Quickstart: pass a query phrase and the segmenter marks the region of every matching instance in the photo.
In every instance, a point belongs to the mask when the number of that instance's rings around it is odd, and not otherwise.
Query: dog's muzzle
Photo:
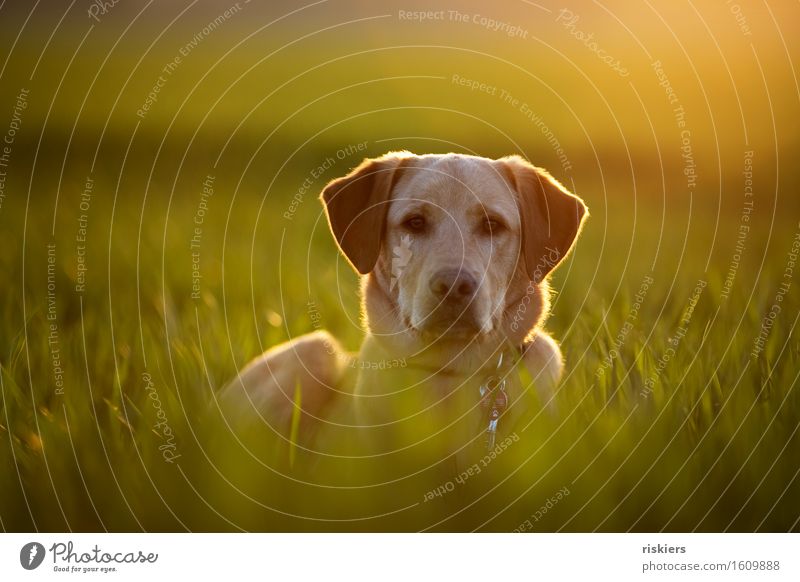
[[[476,315],[476,303],[479,284],[476,276],[463,269],[448,268],[437,271],[430,279],[428,285],[430,310],[424,321],[424,327],[429,330],[439,330],[448,334],[476,333],[483,326]]]

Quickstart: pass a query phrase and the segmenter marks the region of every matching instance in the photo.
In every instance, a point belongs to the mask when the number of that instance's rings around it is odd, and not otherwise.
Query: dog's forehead
[[[402,175],[396,184],[392,196],[394,212],[400,212],[409,205],[428,202],[436,206],[450,210],[457,209],[467,210],[477,205],[484,205],[487,210],[507,214],[509,218],[518,212],[516,197],[513,188],[503,173],[502,168],[499,164],[486,158],[456,154],[418,156],[403,169]]]

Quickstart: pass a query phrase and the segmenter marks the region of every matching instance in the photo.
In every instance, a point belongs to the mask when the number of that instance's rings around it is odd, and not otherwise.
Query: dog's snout
[[[477,287],[477,282],[475,277],[461,269],[444,269],[434,274],[429,283],[430,289],[434,295],[440,298],[451,300],[464,300],[471,299],[475,294]]]

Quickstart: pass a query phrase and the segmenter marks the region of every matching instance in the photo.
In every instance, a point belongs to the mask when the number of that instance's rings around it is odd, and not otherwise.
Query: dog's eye
[[[492,234],[496,235],[501,232],[505,229],[505,224],[497,218],[488,217],[484,219],[482,226],[483,230],[486,234]]]
[[[403,226],[407,229],[413,232],[421,232],[425,229],[426,225],[426,221],[424,217],[420,215],[412,215],[405,219]]]

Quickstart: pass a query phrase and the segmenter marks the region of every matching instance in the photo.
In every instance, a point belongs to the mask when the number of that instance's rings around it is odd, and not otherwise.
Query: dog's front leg
[[[537,330],[532,340],[526,343],[522,360],[531,376],[541,404],[552,411],[555,411],[555,389],[563,374],[564,364],[561,351],[557,343],[548,334],[541,330]]]
[[[326,331],[316,331],[274,347],[249,363],[219,394],[217,401],[222,412],[231,424],[248,426],[254,423],[265,423],[277,432],[287,435],[293,420],[299,413],[303,431],[312,432],[327,409],[342,391],[349,391],[344,380],[353,357],[344,351],[337,340]]]

